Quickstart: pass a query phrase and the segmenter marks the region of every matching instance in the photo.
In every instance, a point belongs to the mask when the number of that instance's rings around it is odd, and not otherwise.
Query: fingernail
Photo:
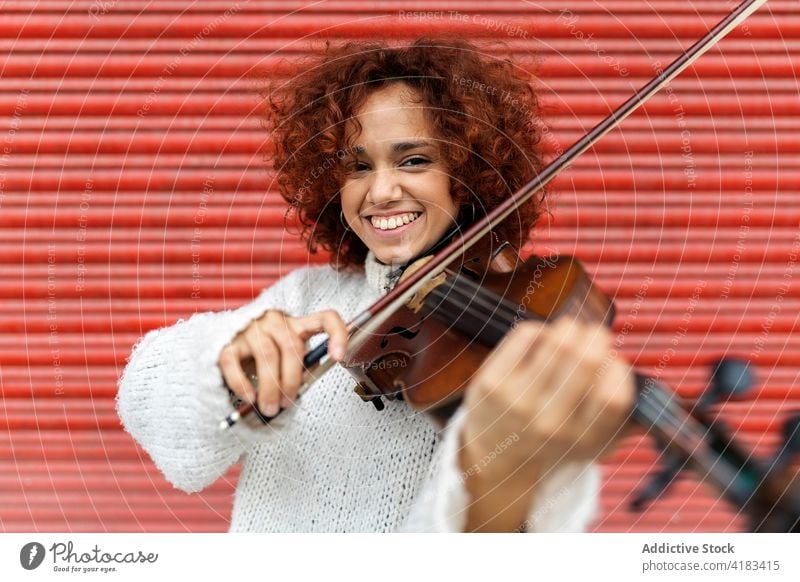
[[[276,403],[272,403],[268,404],[265,411],[265,415],[269,417],[271,417],[277,415],[280,409],[278,404]]]

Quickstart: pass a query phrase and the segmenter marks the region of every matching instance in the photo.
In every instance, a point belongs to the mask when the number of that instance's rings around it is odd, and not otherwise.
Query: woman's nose
[[[367,198],[370,203],[377,205],[395,200],[399,200],[402,196],[402,190],[395,172],[390,169],[374,171],[368,193]]]

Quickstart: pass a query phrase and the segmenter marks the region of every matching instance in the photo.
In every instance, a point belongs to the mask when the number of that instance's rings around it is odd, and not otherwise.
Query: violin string
[[[431,293],[432,297],[437,300],[436,304],[431,306],[434,313],[438,314],[440,318],[453,324],[462,314],[479,311],[478,316],[486,314],[485,303],[482,297],[474,296],[470,296],[462,287],[463,278],[457,275],[450,282],[449,280],[448,285],[436,287]],[[493,320],[487,319],[488,324],[495,324],[499,322]]]
[[[456,275],[449,289],[453,293],[461,296],[455,302],[458,308],[464,310],[476,305],[483,308],[482,315],[491,323],[497,322],[501,324],[497,329],[507,332],[518,320],[531,318],[525,311],[524,307],[512,305],[508,300],[497,294],[460,275]],[[466,301],[462,300],[466,297]]]
[[[440,312],[452,323],[456,322],[464,313],[469,313],[482,320],[482,327],[479,332],[486,328],[500,336],[505,335],[514,323],[515,319],[507,319],[503,313],[504,308],[510,310],[507,300],[496,294],[492,293],[461,276],[455,275],[453,281],[446,290],[440,290],[437,286],[431,294],[439,300],[435,310]],[[479,313],[474,313],[477,307]],[[514,310],[515,316],[518,310]]]

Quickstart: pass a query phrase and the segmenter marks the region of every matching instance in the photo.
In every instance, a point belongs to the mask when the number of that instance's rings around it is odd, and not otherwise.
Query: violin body
[[[523,262],[509,246],[503,246],[488,262],[475,255],[462,261],[459,272],[447,269],[423,292],[402,308],[357,350],[352,353],[344,365],[358,382],[357,393],[364,399],[377,404],[379,398],[404,399],[415,409],[426,412],[442,425],[452,415],[461,400],[461,394],[491,350],[516,323],[523,320],[534,319],[546,322],[564,316],[612,325],[614,316],[614,303],[592,283],[579,261],[569,256],[543,258],[534,256]]]

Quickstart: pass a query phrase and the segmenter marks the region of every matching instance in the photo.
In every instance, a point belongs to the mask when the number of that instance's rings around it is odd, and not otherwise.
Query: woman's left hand
[[[467,390],[464,402],[468,414],[462,432],[461,468],[473,501],[468,513],[468,530],[510,531],[518,528],[525,519],[537,482],[564,462],[594,460],[608,450],[622,433],[633,406],[635,390],[630,366],[616,358],[611,350],[611,335],[605,327],[563,319],[548,325],[525,321],[510,332],[486,360]]]

